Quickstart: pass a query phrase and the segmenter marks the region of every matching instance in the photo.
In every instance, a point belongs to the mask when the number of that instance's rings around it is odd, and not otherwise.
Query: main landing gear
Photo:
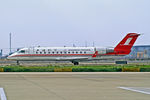
[[[73,64],[75,65],[79,65],[79,62],[75,61],[77,62],[72,61]]]

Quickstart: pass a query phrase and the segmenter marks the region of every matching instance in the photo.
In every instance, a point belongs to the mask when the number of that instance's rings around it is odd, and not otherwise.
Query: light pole
[[[12,47],[11,48],[12,45],[11,38],[12,40],[11,35],[12,37],[11,33],[9,34],[10,38],[10,53],[8,54],[11,54],[12,50],[11,51]]]

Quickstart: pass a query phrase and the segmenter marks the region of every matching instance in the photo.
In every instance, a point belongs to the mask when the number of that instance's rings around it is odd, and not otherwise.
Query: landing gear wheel
[[[74,62],[74,65],[79,65],[79,62]]]

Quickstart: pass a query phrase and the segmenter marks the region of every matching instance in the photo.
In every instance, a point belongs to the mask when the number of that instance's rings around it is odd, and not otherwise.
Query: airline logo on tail
[[[128,38],[124,45],[129,45],[129,44],[133,38]]]

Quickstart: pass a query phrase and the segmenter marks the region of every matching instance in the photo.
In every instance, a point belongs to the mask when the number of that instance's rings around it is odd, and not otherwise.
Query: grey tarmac
[[[117,87],[132,87],[141,88],[141,87],[145,89],[150,87],[150,73],[148,72],[95,72],[63,72],[50,72],[52,73],[46,72],[47,73],[39,72],[16,73],[16,72],[12,73],[2,72],[4,73],[0,73],[0,88],[4,89],[6,94],[7,100],[149,100],[150,96],[150,95],[142,93],[131,91],[124,90]]]

